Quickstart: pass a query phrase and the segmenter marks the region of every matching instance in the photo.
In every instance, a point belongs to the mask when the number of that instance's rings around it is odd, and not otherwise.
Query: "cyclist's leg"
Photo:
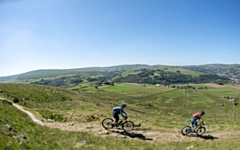
[[[114,117],[115,119],[115,123],[118,123],[119,119],[119,117],[117,113]]]
[[[119,120],[119,117],[117,113],[114,113],[113,116],[115,120],[114,119],[113,125],[117,124]]]
[[[193,127],[194,127],[194,132],[197,126],[197,121],[192,118],[190,119]]]

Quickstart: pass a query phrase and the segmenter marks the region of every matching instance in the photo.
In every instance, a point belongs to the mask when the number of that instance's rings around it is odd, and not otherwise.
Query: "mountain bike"
[[[106,129],[111,129],[115,127],[121,127],[123,130],[128,131],[133,130],[134,128],[134,123],[132,121],[125,119],[121,120],[116,124],[115,125],[113,124],[114,120],[111,118],[106,118],[102,120],[102,126]]]
[[[200,123],[194,131],[194,126],[192,125],[183,127],[181,131],[182,135],[185,135],[183,136],[190,134],[191,133],[195,133],[199,136],[203,135],[205,133],[206,129],[206,128],[202,126],[205,124],[201,123]]]

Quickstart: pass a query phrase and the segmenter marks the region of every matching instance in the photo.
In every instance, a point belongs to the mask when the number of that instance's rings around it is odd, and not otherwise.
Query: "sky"
[[[0,0],[0,77],[18,74],[41,69],[64,69],[94,67],[103,67],[130,64],[165,65],[176,66],[214,64],[240,64],[240,0]]]

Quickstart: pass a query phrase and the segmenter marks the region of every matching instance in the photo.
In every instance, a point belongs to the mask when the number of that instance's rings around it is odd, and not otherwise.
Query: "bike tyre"
[[[204,127],[199,127],[196,132],[197,135],[200,136],[204,134],[206,130],[206,128]]]
[[[191,127],[190,126],[186,126],[182,128],[181,131],[182,135],[185,135],[183,136],[190,134],[191,132]]]
[[[122,129],[126,131],[129,131],[134,129],[134,123],[131,121],[125,121],[122,125]]]
[[[111,118],[106,118],[102,120],[102,125],[105,129],[109,129],[113,128],[112,123],[113,125],[114,120]]]

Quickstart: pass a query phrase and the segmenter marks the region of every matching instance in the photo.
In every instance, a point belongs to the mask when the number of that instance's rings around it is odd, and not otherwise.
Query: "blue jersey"
[[[122,107],[118,106],[116,107],[114,107],[113,110],[113,115],[119,115],[119,113],[122,117],[126,117],[126,113],[123,111]]]

